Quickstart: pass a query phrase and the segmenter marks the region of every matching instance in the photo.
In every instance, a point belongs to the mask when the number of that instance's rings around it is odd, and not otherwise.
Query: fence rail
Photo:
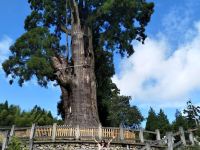
[[[108,139],[113,137],[114,135],[116,138],[117,139],[129,140],[133,140],[135,139],[135,135],[137,131],[134,131],[123,128],[114,128],[102,127],[100,126],[99,128],[93,127],[95,128],[83,128],[66,126],[56,125],[54,130],[53,124],[49,126],[36,126],[34,130],[34,137],[32,138],[36,139],[53,138],[52,136],[54,135],[56,139],[57,138],[75,138],[81,139],[88,138],[92,139],[94,138],[101,139],[105,138]],[[15,136],[19,138],[29,138],[31,133],[31,127],[21,128],[19,128],[15,127],[14,130],[13,136]],[[5,134],[3,134],[4,132],[9,131],[12,129],[10,128],[0,128],[0,137],[4,137]]]
[[[54,142],[57,140],[78,140],[85,141],[87,140],[94,141],[94,138],[99,140],[104,139],[110,139],[115,136],[115,142],[120,142],[132,144],[145,144],[143,145],[149,144],[151,148],[151,146],[162,146],[166,145],[168,148],[168,150],[173,150],[173,148],[178,146],[181,144],[185,146],[188,143],[194,144],[197,140],[195,139],[193,133],[198,129],[190,129],[185,132],[181,126],[179,129],[179,131],[174,133],[170,132],[166,134],[166,138],[161,139],[160,132],[158,129],[154,131],[148,131],[141,129],[136,130],[124,128],[121,125],[119,128],[107,127],[102,127],[100,124],[99,127],[89,128],[83,128],[78,126],[74,127],[65,125],[59,125],[55,124],[46,126],[36,126],[33,123],[32,127],[19,128],[14,126],[5,128],[0,128],[0,142],[5,148],[12,136],[14,136],[26,140],[30,142],[30,148],[33,145],[34,141],[50,141]],[[150,134],[157,139],[152,140],[147,138]],[[186,137],[190,137],[187,140]]]

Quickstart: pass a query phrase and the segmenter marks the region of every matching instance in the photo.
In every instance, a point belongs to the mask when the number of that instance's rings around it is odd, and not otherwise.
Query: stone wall
[[[47,143],[43,142],[45,143],[35,143],[33,147],[33,150],[98,150],[97,145],[96,143],[80,143],[82,142],[74,143],[69,143],[65,142],[61,143]],[[140,145],[137,146],[132,144],[131,145],[115,143],[111,143],[110,148],[110,150],[137,150],[138,148],[142,148],[142,146]],[[154,150],[154,149],[155,148],[151,149]]]
[[[62,143],[64,144],[34,144],[34,150],[97,150],[98,148],[97,149],[97,144],[81,144],[79,143],[80,144],[76,144],[74,143],[75,144],[69,143],[71,144],[67,143],[69,144],[65,143],[66,144]],[[127,146],[123,145],[125,146],[119,145],[111,145],[110,150],[127,150]],[[132,150],[134,149],[132,148],[131,148]]]

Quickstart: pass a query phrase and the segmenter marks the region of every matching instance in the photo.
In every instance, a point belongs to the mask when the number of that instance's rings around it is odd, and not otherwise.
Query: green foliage
[[[161,108],[160,111],[157,116],[158,123],[156,124],[158,124],[158,128],[160,131],[161,137],[163,137],[166,133],[167,132],[171,130],[170,124],[168,119],[163,110]]]
[[[152,131],[156,131],[154,130],[158,129],[158,119],[157,115],[152,107],[150,107],[150,110],[149,110],[147,119],[146,124],[145,130]],[[157,137],[154,135],[150,134],[145,138],[151,139],[155,139]]]
[[[31,14],[26,18],[24,27],[27,32],[17,39],[10,49],[13,54],[3,64],[3,68],[8,76],[9,74],[14,79],[19,76],[18,81],[20,85],[29,80],[35,75],[38,79],[38,83],[42,86],[46,86],[49,80],[57,80],[53,75],[54,70],[51,65],[51,61],[50,57],[60,54],[64,55],[66,50],[65,46],[60,43],[62,32],[61,25],[65,25],[67,18],[68,20],[68,26],[72,25],[70,12],[72,11],[71,0],[68,0],[68,6],[67,8],[64,0],[45,0],[41,1],[29,0],[31,10]],[[104,1],[97,0],[93,1],[87,0],[80,0],[82,1],[77,1],[79,9],[81,24],[85,26],[89,26],[93,31],[93,45],[95,50],[108,51],[112,50],[115,51],[119,51],[122,55],[126,54],[130,55],[133,53],[132,40],[136,39],[143,42],[146,37],[145,32],[145,27],[150,20],[153,10],[154,5],[145,1],[131,0],[123,0],[125,1],[117,0],[102,0]],[[98,51],[94,54],[97,55]]]
[[[12,55],[3,64],[3,67],[7,75],[11,75],[12,79],[18,77],[18,82],[20,86],[26,81],[31,80],[32,76],[36,76],[39,84],[42,86],[46,86],[48,81],[53,80],[53,69],[51,65],[51,56],[53,56],[56,45],[58,45],[58,40],[53,36],[49,33],[47,28],[43,28],[39,27],[33,29],[29,32],[27,32],[17,39],[15,43],[10,48]]]
[[[178,131],[180,126],[181,127],[183,127],[186,131],[188,128],[188,123],[186,117],[185,118],[179,110],[176,110],[175,119],[172,123],[172,127],[173,131]]]
[[[109,105],[108,120],[109,121],[111,126],[119,127],[119,126],[121,123],[125,125],[130,127],[134,125],[135,125],[139,126],[144,119],[139,110],[136,106],[130,106],[129,100],[130,102],[130,97],[124,96],[119,96],[115,95],[111,100],[112,101],[108,101],[109,103]]]
[[[157,116],[153,108],[151,107],[150,106],[150,111],[149,109],[147,120],[145,129],[151,131],[156,131],[154,130],[158,129],[158,123]]]
[[[154,130],[159,129],[160,131],[161,137],[162,137],[167,133],[165,132],[170,131],[170,125],[169,120],[168,120],[166,115],[165,115],[163,110],[161,108],[158,114],[156,114],[154,110],[152,109],[154,108],[150,108],[148,115],[146,124],[146,128],[144,129],[151,131],[156,131]],[[148,136],[151,138],[156,138],[153,136]]]
[[[116,98],[112,91],[117,88],[115,84],[113,84],[111,78],[114,74],[113,55],[114,52],[118,52],[123,56],[125,55],[130,56],[134,51],[132,44],[133,39],[143,42],[146,37],[145,32],[145,28],[148,23],[153,12],[153,3],[146,2],[146,0],[82,0],[77,1],[80,17],[82,27],[87,26],[92,29],[93,39],[93,45],[95,57],[95,71],[97,82],[97,92],[98,108],[102,125],[108,126],[110,124],[106,121],[111,119],[109,101]],[[49,81],[56,81],[57,79],[55,75],[56,69],[52,67],[51,56],[61,56],[67,60],[71,61],[68,63],[73,63],[73,60],[66,58],[66,48],[61,41],[64,33],[61,29],[62,25],[70,27],[71,25],[71,17],[72,7],[71,0],[67,0],[67,6],[65,0],[28,0],[32,12],[26,17],[24,27],[26,31],[22,36],[18,38],[14,44],[10,47],[11,55],[3,64],[3,68],[7,76],[10,75],[12,79],[9,83],[13,83],[14,79],[18,80],[19,85],[22,86],[25,81],[29,81],[32,77],[36,77],[39,85],[46,87]],[[62,101],[58,105],[58,112],[64,117],[62,108],[61,110]],[[129,110],[132,112],[135,108],[129,106]],[[124,99],[120,97],[116,99]],[[128,121],[129,123],[134,121]]]
[[[22,143],[18,138],[14,137],[13,136],[9,144],[8,143],[8,147],[7,150],[22,150]]]
[[[20,106],[10,105],[9,107],[7,100],[4,104],[0,104],[0,126],[9,126],[13,125],[20,126],[31,126],[33,122],[39,125],[49,125],[54,123],[55,121],[56,123],[56,119],[54,119],[50,112],[44,110],[37,106],[35,106],[32,110],[28,112],[22,111],[21,110],[19,107]]]
[[[200,106],[195,106],[193,105],[191,100],[190,99],[187,103],[187,106],[185,110],[184,108],[184,115],[185,113],[187,120],[189,129],[190,128],[194,128],[198,126],[199,125],[200,115]]]

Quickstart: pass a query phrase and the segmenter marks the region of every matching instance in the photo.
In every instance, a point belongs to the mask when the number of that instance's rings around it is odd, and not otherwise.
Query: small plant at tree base
[[[27,148],[23,148],[25,147],[22,145],[24,145],[18,138],[14,137],[13,137],[10,142],[8,146],[7,150],[27,150]]]

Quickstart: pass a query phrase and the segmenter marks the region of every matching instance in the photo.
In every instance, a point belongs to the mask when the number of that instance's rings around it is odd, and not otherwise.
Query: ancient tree
[[[24,27],[26,32],[18,38],[10,48],[12,55],[2,64],[7,76],[12,77],[11,84],[14,80],[18,80],[19,85],[23,85],[23,83],[35,77],[40,85],[46,87],[49,81],[55,81],[61,90],[61,105],[64,109],[65,124],[85,126],[97,126],[99,123],[99,119],[97,105],[97,89],[96,78],[100,65],[104,65],[108,68],[109,63],[105,63],[112,61],[112,52],[118,52],[122,55],[130,55],[134,52],[132,44],[133,39],[143,42],[146,38],[145,31],[145,27],[150,20],[151,15],[153,12],[153,3],[148,3],[144,0],[28,0],[31,10],[31,14],[26,18]],[[113,69],[112,63],[109,67]],[[100,57],[102,55],[105,57]],[[104,59],[107,61],[102,61]]]

